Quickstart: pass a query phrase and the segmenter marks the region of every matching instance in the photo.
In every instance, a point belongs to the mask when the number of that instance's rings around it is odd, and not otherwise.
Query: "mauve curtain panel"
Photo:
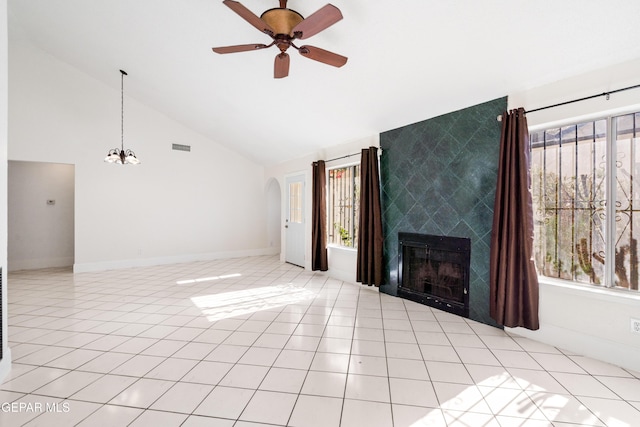
[[[509,327],[524,327],[535,331],[539,328],[538,308],[539,300],[539,286],[533,258],[533,216],[531,191],[529,134],[524,109],[520,108],[503,114],[498,173],[491,240],[490,259],[490,315],[497,323]]]
[[[380,199],[380,188],[377,147],[371,147],[362,150],[361,161],[359,220],[357,257],[357,271],[356,280],[363,284],[381,286],[383,279],[383,248],[382,215]]]
[[[326,236],[326,169],[324,160],[320,160],[312,163],[312,259],[312,270],[328,271],[328,266]]]

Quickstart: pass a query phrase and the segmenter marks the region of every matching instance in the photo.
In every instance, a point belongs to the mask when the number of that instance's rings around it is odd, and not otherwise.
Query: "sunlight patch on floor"
[[[445,388],[443,383],[436,387],[440,404],[438,408],[414,407],[409,411],[407,407],[393,415],[397,418],[396,427],[423,427],[444,425],[445,421],[449,425],[476,427],[495,426],[494,415],[509,426],[548,426],[548,420],[561,423],[579,423],[575,425],[630,427],[634,425],[634,419],[626,417],[619,407],[615,411],[612,403],[603,398],[602,408],[588,408],[572,395],[552,392],[546,389],[543,382],[537,384],[529,379],[513,377],[505,371],[503,375],[490,376],[476,385],[448,384]],[[603,405],[610,403],[610,408]]]
[[[232,278],[241,276],[241,274],[237,273],[233,274],[232,274],[217,276],[208,277],[195,279],[189,279],[177,281],[176,284],[180,285],[198,283],[218,280],[223,279]]]
[[[194,304],[200,309],[210,322],[214,322],[223,319],[253,313],[260,311],[267,310],[312,299],[317,295],[314,292],[291,285],[277,285],[224,293],[193,297],[191,299]]]

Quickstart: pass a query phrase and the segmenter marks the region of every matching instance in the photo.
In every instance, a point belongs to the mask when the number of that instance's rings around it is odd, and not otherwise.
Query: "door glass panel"
[[[289,222],[296,223],[302,223],[302,183],[300,182],[289,183]]]

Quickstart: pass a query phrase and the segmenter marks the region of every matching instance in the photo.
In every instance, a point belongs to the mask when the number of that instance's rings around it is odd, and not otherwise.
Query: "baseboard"
[[[356,283],[357,251],[353,248],[348,248],[330,245],[327,250],[328,260],[328,269],[327,274],[332,278],[343,281],[352,283]]]
[[[331,278],[351,283],[356,283],[356,278],[352,271],[346,271],[335,269],[330,269],[325,273]]]
[[[4,380],[7,376],[11,369],[11,349],[7,346],[3,351],[3,357],[0,361],[0,384],[2,384]]]
[[[638,348],[627,345],[573,330],[567,329],[553,325],[541,325],[540,329],[536,331],[532,331],[524,328],[503,328],[510,334],[527,338],[584,356],[593,358],[617,366],[635,371],[640,373],[640,359],[637,357],[638,353]]]
[[[224,251],[211,253],[191,254],[187,254],[163,257],[146,258],[82,263],[75,263],[73,266],[74,273],[93,272],[119,269],[183,263],[202,261],[207,261],[252,256],[270,256],[279,254],[279,249],[269,248],[235,251]]]
[[[9,259],[7,263],[8,271],[30,270],[47,268],[64,267],[71,267],[74,263],[74,257],[58,257],[56,258],[41,258],[37,259],[15,260]]]

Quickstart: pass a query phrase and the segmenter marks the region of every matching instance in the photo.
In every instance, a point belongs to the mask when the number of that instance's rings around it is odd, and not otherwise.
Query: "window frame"
[[[528,127],[528,136],[536,132],[576,125],[587,122],[594,122],[605,119],[606,125],[606,138],[605,189],[607,195],[606,200],[610,200],[608,195],[615,194],[617,190],[615,175],[610,172],[615,166],[617,140],[616,135],[616,117],[640,113],[640,103],[630,106],[583,115],[567,117],[560,120],[539,123]],[[557,285],[596,290],[603,292],[609,292],[614,294],[640,297],[640,290],[621,287],[615,285],[615,262],[606,262],[603,283],[599,284],[582,282],[556,277],[551,277],[538,273],[539,282]],[[607,219],[605,225],[605,259],[615,259],[615,233],[616,227],[615,220],[609,220],[616,217],[616,203],[606,203],[605,215]],[[532,159],[530,158],[529,171],[532,169]],[[531,142],[529,142],[529,154],[532,149]],[[640,135],[636,137],[640,142]],[[537,265],[535,270],[540,271]]]
[[[357,240],[359,223],[359,219],[358,215],[353,215],[353,241],[351,246],[333,243],[331,238],[334,232],[334,223],[332,222],[330,217],[329,200],[331,196],[329,183],[330,179],[330,170],[351,168],[355,166],[361,166],[361,162],[357,160],[351,162],[341,163],[326,167],[326,187],[327,191],[326,193],[327,201],[326,199],[327,208],[326,212],[327,228],[327,247],[342,249],[342,250],[357,251]],[[356,200],[356,194],[353,195],[354,205],[359,204],[359,196]],[[355,192],[355,184],[354,186],[354,194]]]

